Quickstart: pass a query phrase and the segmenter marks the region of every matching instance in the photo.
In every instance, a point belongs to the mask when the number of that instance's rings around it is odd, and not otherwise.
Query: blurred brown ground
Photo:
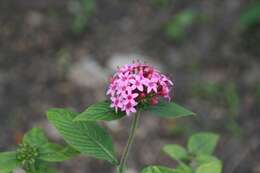
[[[200,1],[184,0],[171,0],[167,7],[157,8],[150,1],[104,0],[95,0],[96,6],[94,12],[88,19],[88,26],[83,32],[76,34],[71,29],[71,22],[73,18],[69,7],[76,1],[48,0],[0,0],[0,151],[14,148],[16,143],[20,141],[22,135],[33,126],[43,127],[52,140],[61,140],[57,134],[46,121],[45,112],[50,107],[68,107],[77,111],[83,111],[88,105],[105,98],[106,80],[116,66],[137,59],[149,62],[171,76],[175,82],[174,95],[176,102],[186,106],[199,115],[195,117],[168,121],[147,115],[143,115],[140,127],[129,163],[132,172],[136,172],[146,165],[160,163],[174,167],[175,163],[161,153],[161,147],[168,143],[178,143],[185,144],[187,137],[195,131],[212,131],[220,134],[221,138],[216,153],[224,162],[224,173],[260,173],[260,167],[260,126],[259,109],[260,61],[259,56],[251,52],[252,49],[259,49],[259,44],[250,50],[244,44],[255,35],[244,36],[237,27],[239,15],[249,2],[245,0],[204,0]],[[179,42],[167,38],[162,31],[162,26],[175,14],[184,9],[192,9],[205,16],[205,20],[197,22],[187,29],[185,37]],[[90,158],[79,157],[58,165],[59,172],[63,173],[105,173],[114,172],[109,164]],[[130,118],[126,118],[118,122],[109,123],[105,125],[111,132],[117,148],[120,155],[126,140]],[[195,86],[205,83],[217,83],[222,88],[211,94],[197,91]],[[255,30],[259,35],[260,27]],[[217,93],[223,90],[228,93]]]

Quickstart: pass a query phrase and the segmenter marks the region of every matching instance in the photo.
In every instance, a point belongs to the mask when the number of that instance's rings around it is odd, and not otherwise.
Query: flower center
[[[132,106],[132,105],[129,101],[126,105],[126,109],[130,109]]]
[[[127,77],[123,77],[122,80],[125,81],[127,80]]]

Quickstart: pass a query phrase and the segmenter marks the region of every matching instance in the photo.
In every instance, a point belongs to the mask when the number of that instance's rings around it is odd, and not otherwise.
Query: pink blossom
[[[146,80],[147,92],[147,93],[151,93],[149,92],[154,91],[156,93],[157,93],[157,89],[158,87],[157,83],[158,79],[156,78],[151,78],[150,80],[148,79]]]
[[[124,97],[127,93],[131,93],[132,92],[132,88],[128,85],[121,85],[123,86],[119,86],[118,89],[118,93],[119,95]]]
[[[118,111],[118,108],[123,108],[123,105],[121,100],[118,99],[120,98],[112,97],[111,96],[111,100],[112,102],[111,107],[115,108],[116,112]]]
[[[136,112],[137,106],[140,102],[148,104],[155,105],[159,102],[158,97],[166,98],[170,101],[170,88],[173,84],[171,80],[161,73],[156,69],[148,65],[137,62],[138,63],[129,64],[125,65],[117,70],[117,71],[113,76],[110,81],[110,85],[109,86],[106,94],[110,97],[111,102],[111,106],[117,111],[122,111],[129,115]]]
[[[136,104],[138,103],[134,104],[130,103],[132,102],[127,102],[124,106],[122,110],[126,112],[127,115],[131,115],[129,114],[134,113],[136,112],[136,110],[134,106],[138,105]]]
[[[169,77],[168,79],[165,75],[162,74],[162,81],[167,82],[171,85],[173,85],[173,83],[170,79],[169,81]]]
[[[132,88],[133,90],[137,88],[139,91],[143,91],[144,90],[144,86],[143,86],[145,83],[145,81],[143,77],[139,74],[140,75],[135,75],[134,78],[133,78],[128,81],[132,84]]]
[[[118,75],[119,79],[122,79],[119,81],[119,85],[122,86],[128,85],[130,77],[129,72],[125,72],[127,73],[119,73]]]
[[[117,84],[111,84],[109,88],[110,89],[108,89],[106,94],[109,95],[114,95],[116,91],[117,86],[115,85]]]
[[[135,100],[136,97],[138,97],[138,94],[136,93],[131,93],[127,92],[123,97],[124,97],[126,103],[130,103],[129,102],[132,104],[136,104],[137,102]]]

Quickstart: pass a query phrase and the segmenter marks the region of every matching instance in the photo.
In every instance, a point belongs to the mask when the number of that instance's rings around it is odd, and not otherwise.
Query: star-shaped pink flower
[[[140,90],[138,91],[143,91],[144,89],[143,83],[144,85],[145,83],[144,78],[140,75],[135,75],[134,78],[129,80],[129,82],[133,85],[131,86],[133,90],[136,89]]]
[[[129,102],[125,104],[122,110],[126,112],[127,115],[130,115],[131,113],[135,113],[136,111],[135,107],[133,107],[137,105],[137,103],[133,104],[130,102]]]
[[[151,93],[149,92],[153,91],[156,93],[157,93],[157,86],[158,88],[157,81],[158,81],[157,78],[151,78],[150,80],[148,79],[147,78],[145,83],[147,87],[147,93]]]
[[[136,104],[137,102],[135,100],[136,97],[137,99],[138,95],[137,93],[127,92],[123,95],[124,100],[125,99],[124,103],[129,103],[129,102],[133,104]]]
[[[123,86],[119,86],[118,93],[119,95],[123,96],[127,94],[128,93],[132,93],[132,88],[128,85],[121,85]]]
[[[117,89],[117,85],[115,84],[111,84],[113,85],[110,85],[109,89],[108,89],[106,94],[109,95],[114,95],[115,94]]]
[[[121,100],[118,99],[120,98],[112,97],[111,100],[112,102],[111,107],[115,108],[116,113],[118,110],[118,108],[123,108],[123,105]]]

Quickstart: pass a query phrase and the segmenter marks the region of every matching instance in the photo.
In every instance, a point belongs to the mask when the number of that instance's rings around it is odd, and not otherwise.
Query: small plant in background
[[[69,4],[69,9],[71,12],[73,16],[71,27],[72,31],[76,34],[80,34],[86,30],[89,24],[89,18],[94,14],[96,6],[96,4],[95,0],[77,0],[75,1],[71,1]]]
[[[229,111],[229,115],[234,116],[238,115],[238,114],[240,107],[240,97],[235,84],[231,82],[230,82],[223,84],[219,83],[215,83],[205,82],[207,83],[194,84],[192,88],[193,95],[200,98],[206,99],[213,103],[214,104],[221,104],[227,107],[228,111]]]
[[[107,161],[116,167],[116,173],[124,173],[127,169],[127,160],[134,138],[140,117],[142,112],[147,111],[153,113],[156,117],[171,118],[175,118],[193,115],[195,114],[171,101],[170,94],[170,90],[173,85],[172,81],[167,77],[151,66],[137,62],[138,63],[129,64],[119,68],[115,74],[111,77],[107,93],[109,99],[89,106],[86,110],[81,113],[77,113],[67,109],[55,108],[48,110],[47,115],[49,121],[56,128],[67,144],[65,147],[61,145],[49,142],[41,129],[34,128],[24,136],[22,143],[16,151],[0,153],[0,173],[9,173],[14,169],[18,167],[22,168],[29,173],[51,173],[56,171],[48,166],[52,162],[59,162],[67,160],[79,154]],[[179,165],[176,169],[161,167],[148,167],[142,172],[168,173],[174,171],[180,173],[189,173],[196,169],[196,173],[221,173],[221,163],[218,159],[211,155],[215,147],[218,137],[217,135],[209,133],[201,133],[193,136],[188,140],[188,150],[178,145],[167,145],[163,150],[173,158],[178,161]],[[107,121],[118,120],[122,118],[127,118],[132,119],[132,123],[128,139],[123,153],[119,160],[116,155],[112,139],[108,132],[97,123],[101,121]]]
[[[259,30],[260,26],[260,2],[257,0],[253,0],[255,1],[250,1],[249,5],[242,11],[239,20],[239,27],[241,31],[242,35],[242,38],[241,43],[244,48],[249,51],[249,53],[258,57],[259,57],[260,53],[258,46],[260,42],[260,34]]]
[[[165,8],[169,6],[171,2],[170,0],[152,0],[151,3],[153,6],[153,7],[160,8]]]
[[[255,25],[260,23],[260,2],[256,0],[254,1],[252,1],[248,7],[243,11],[242,12],[240,16],[239,22],[241,26],[246,28],[251,27]]]
[[[226,103],[227,101],[227,106],[230,114],[234,116],[238,115],[240,107],[240,97],[238,92],[237,89],[236,85],[234,83],[230,82],[231,83],[227,83],[225,88],[224,90],[225,94],[224,92]]]
[[[259,82],[256,86],[255,93],[256,100],[259,105],[260,103],[260,84]]]
[[[168,39],[169,38],[171,40],[178,41],[182,40],[186,35],[187,34],[187,30],[194,22],[195,17],[196,19],[196,12],[193,10],[184,10],[180,12],[179,12],[168,21],[164,28],[164,32]]]
[[[172,144],[166,145],[163,149],[164,153],[170,156],[173,160],[177,161],[178,164],[176,168],[170,168],[163,166],[149,166],[140,173],[222,173],[222,164],[220,160],[216,157],[212,155],[217,143],[219,136],[213,133],[207,133],[203,132],[205,133],[200,133],[192,135],[188,140],[187,149],[181,146],[176,144]]]
[[[0,173],[10,173],[15,169],[19,167],[24,169],[28,173],[47,173],[45,172],[51,173],[56,171],[49,165],[52,163],[57,162],[61,162],[69,159],[78,153],[78,152],[69,146],[63,146],[55,143],[49,142],[49,141],[42,130],[38,128],[34,128],[24,135],[22,142],[18,147],[16,151],[13,151],[0,153]]]
[[[196,97],[201,98],[205,100],[208,100],[211,104],[219,106],[225,107],[229,116],[225,117],[226,119],[225,124],[228,131],[235,136],[240,137],[242,132],[240,127],[237,121],[236,122],[236,117],[238,116],[240,108],[240,96],[238,90],[236,86],[233,82],[228,82],[223,84],[221,83],[211,83],[205,82],[207,83],[194,84],[192,88],[193,95]]]
[[[68,49],[64,48],[62,48],[58,50],[56,54],[58,67],[57,66],[58,70],[58,71],[61,77],[64,78],[68,75],[70,69],[71,63],[71,57]]]

